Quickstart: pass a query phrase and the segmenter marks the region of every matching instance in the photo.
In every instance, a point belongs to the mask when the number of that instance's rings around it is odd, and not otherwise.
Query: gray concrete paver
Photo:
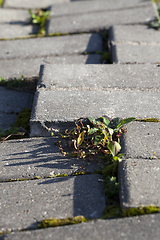
[[[144,44],[132,43],[128,44],[122,43],[117,43],[112,45],[112,59],[113,63],[122,64],[131,63],[129,64],[134,64],[138,63],[139,64],[150,63],[154,64],[155,63],[159,63],[159,57],[157,53],[160,49],[160,45],[152,44]]]
[[[99,1],[80,1],[68,2],[61,4],[55,4],[51,6],[51,12],[50,17],[57,16],[69,15],[82,14],[92,12],[97,12],[102,11],[100,12],[107,11],[120,10],[129,8],[144,7],[148,6],[148,2],[142,2],[138,0],[134,1],[130,1],[122,0],[121,1],[115,0],[114,1],[110,0],[103,0]]]
[[[97,170],[101,169],[101,165],[104,164],[103,160],[97,159],[97,161],[93,161],[91,162],[87,160],[74,158],[69,156],[63,156],[60,152],[59,145],[54,145],[57,141],[61,140],[64,151],[70,152],[68,148],[67,149],[68,144],[63,142],[61,138],[50,138],[35,138],[16,140],[12,140],[0,143],[0,182],[4,181],[8,181],[10,179],[26,179],[30,178],[32,179],[37,176],[43,178],[51,176],[53,177],[59,174],[66,174],[70,175],[79,172],[93,173]]]
[[[60,4],[71,1],[69,0],[40,0],[42,1],[36,0],[22,0],[24,1],[18,0],[5,0],[4,5],[5,8],[33,8],[37,9],[42,8],[46,8],[53,4],[57,3]]]
[[[75,118],[87,117],[91,116],[97,118],[104,115],[108,115],[110,117],[116,117],[118,116],[123,118],[132,117],[143,118],[148,117],[155,117],[160,118],[159,113],[159,107],[160,101],[159,92],[123,91],[67,91],[63,90],[55,91],[44,91],[36,92],[35,96],[32,110],[32,114],[30,122],[31,128],[31,136],[50,136],[50,131],[62,131],[66,128],[70,127]]]
[[[33,28],[32,25],[27,25],[19,24],[21,25],[11,24],[0,24],[0,39],[8,39],[22,37],[28,37],[33,34],[37,34],[38,28],[36,27]]]
[[[154,215],[150,215],[126,218],[122,219],[98,220],[80,224],[76,225],[66,226],[54,228],[43,229],[18,233],[15,233],[2,236],[2,240],[15,240],[19,239],[28,240],[28,239],[33,240],[51,240],[51,239],[55,240],[59,239],[60,240],[68,239],[73,240],[79,240],[83,239],[92,240],[100,240],[98,239],[104,240],[108,239],[121,240],[140,240],[138,239],[145,240],[159,240],[160,231],[159,224],[160,218],[160,214],[156,214]]]
[[[97,218],[102,216],[105,205],[105,196],[103,190],[104,186],[103,182],[97,181],[103,176],[94,174],[95,175],[88,175],[72,177],[60,178],[43,180],[37,180],[20,182],[16,182],[0,183],[1,195],[0,194],[1,203],[0,214],[4,217],[0,219],[0,231],[15,230],[25,228],[35,228],[38,222],[44,219],[49,218],[63,218],[80,215],[83,215],[88,218]]]
[[[160,161],[159,159],[153,160],[139,159],[133,158],[135,159],[128,159],[124,160],[120,163],[119,178],[121,186],[120,197],[121,205],[122,209],[125,208],[144,206],[148,206],[152,205],[156,206],[160,206],[160,176],[159,172],[160,168]]]
[[[53,17],[49,20],[48,25],[48,33],[68,33],[81,32],[94,30],[107,28],[112,25],[135,24],[142,24],[147,23],[150,19],[151,18],[155,17],[155,13],[151,1],[150,3],[149,1],[148,6],[141,8],[131,9],[119,11],[103,12],[99,13],[99,12],[92,13],[78,14],[70,16],[67,16]]]
[[[158,31],[154,29],[144,25],[126,25],[123,26],[114,26],[110,28],[110,32],[109,37],[111,42],[112,41],[115,43],[121,43],[121,42],[125,44],[130,43],[146,43],[146,45],[150,43],[151,44],[159,45],[160,31]]]
[[[151,159],[155,156],[160,159],[160,148],[159,150],[160,142],[160,123],[158,122],[135,122],[127,126],[127,131],[123,136],[123,140],[124,144],[123,149],[124,154],[124,158]]]
[[[24,59],[20,59],[0,60],[0,67],[1,65],[0,72],[0,76],[4,78],[14,78],[12,77],[20,78],[22,75],[26,77],[37,76],[38,76],[40,68],[40,65],[44,64],[48,65],[49,64],[64,64],[62,65],[68,64],[72,64],[73,62],[76,64],[100,64],[100,59],[102,55],[96,54],[91,54],[87,55],[69,55],[71,56],[65,55],[61,56],[36,58]]]
[[[0,8],[0,16],[1,16],[0,20],[0,24],[4,23],[17,24],[28,24],[30,21],[30,15],[28,11],[26,10],[10,9]]]
[[[100,90],[121,89],[125,90],[129,89],[146,91],[144,90],[153,90],[158,91],[160,88],[160,82],[159,80],[160,76],[160,72],[159,68],[155,65],[148,64],[142,65],[117,65],[113,64],[107,65],[106,64],[102,65],[84,65],[80,64],[64,65],[63,68],[55,64],[45,65],[45,66],[41,68],[40,77],[38,84],[38,88],[44,86],[46,90],[55,90],[64,89],[69,90],[73,89],[82,90]]]
[[[4,41],[0,41],[0,52],[1,50],[0,59],[1,59],[28,58],[44,57],[49,56],[58,56],[67,55],[80,54],[84,52],[92,52],[101,51],[102,49],[102,40],[99,34],[81,34],[83,35],[77,34],[79,35],[70,36],[50,37],[42,38],[26,39],[20,40]]]

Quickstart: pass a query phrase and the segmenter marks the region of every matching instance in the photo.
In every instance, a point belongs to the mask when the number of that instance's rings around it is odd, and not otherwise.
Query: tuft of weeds
[[[38,77],[35,77],[27,78],[22,75],[20,79],[16,78],[13,78],[5,79],[2,77],[0,77],[0,86],[2,86],[6,87],[10,89],[25,91],[34,93],[35,92],[38,80]]]
[[[46,23],[49,17],[50,13],[50,11],[46,11],[41,9],[36,10],[36,11],[34,14],[33,12],[30,8],[29,10],[30,16],[31,16],[31,20],[32,24],[34,24],[39,26],[38,35],[40,36],[44,36],[46,35],[45,26],[46,28]]]
[[[60,149],[62,154],[65,155],[69,154],[70,156],[74,156],[80,158],[87,158],[87,157],[91,160],[98,156],[106,160],[104,165],[101,170],[101,174],[103,175],[105,184],[105,191],[107,206],[104,211],[104,215],[103,218],[108,218],[115,217],[120,215],[119,198],[118,168],[118,165],[122,158],[120,140],[120,136],[125,133],[124,125],[133,121],[137,118],[129,118],[121,120],[119,117],[112,119],[108,117],[101,117],[97,120],[91,117],[87,118],[82,118],[75,121],[75,128],[70,131],[66,129],[65,133],[60,135],[64,138],[69,138],[68,142],[71,152],[69,153],[65,153],[60,142]]]

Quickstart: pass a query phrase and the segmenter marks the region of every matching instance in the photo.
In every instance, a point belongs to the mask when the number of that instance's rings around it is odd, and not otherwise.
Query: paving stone
[[[2,236],[2,240],[15,240],[19,239],[28,240],[28,239],[33,240],[37,239],[38,240],[48,240],[52,239],[67,240],[67,239],[74,240],[79,240],[83,239],[92,240],[100,240],[98,239],[104,240],[108,239],[121,240],[140,240],[138,239],[145,240],[158,240],[160,232],[159,228],[160,214],[153,215],[149,215],[129,218],[118,219],[102,220],[98,220],[80,224],[53,228],[43,229],[32,231],[14,233]]]
[[[54,64],[50,64],[41,67],[40,76],[38,84],[38,88],[45,88],[45,90],[58,90],[62,89],[71,90],[106,90],[117,89],[126,90],[128,89],[145,91],[143,90],[151,90],[160,91],[160,80],[159,82],[160,74],[160,69],[155,65],[150,64],[140,65],[117,65],[113,64],[107,65],[81,65],[83,64],[78,65],[74,64],[70,65],[65,64],[62,68]]]
[[[1,65],[0,72],[0,76],[4,78],[14,78],[12,77],[20,78],[22,75],[26,77],[37,76],[38,76],[40,68],[40,65],[45,64],[54,64],[52,63],[59,64],[73,64],[71,63],[80,64],[101,64],[100,59],[102,55],[96,54],[90,54],[88,55],[81,55],[61,56],[37,58],[23,59],[22,59],[0,60],[0,67]]]
[[[10,124],[12,124],[14,123],[18,113],[24,108],[27,107],[32,108],[33,96],[33,94],[32,93],[10,90],[4,87],[0,87],[0,115],[1,119],[0,123],[0,127],[4,128],[8,128]]]
[[[21,40],[3,41],[0,41],[0,50],[1,52],[0,57],[1,61],[2,59],[27,58],[43,57],[50,56],[55,56],[68,55],[79,54],[85,52],[91,52],[91,53],[102,50],[102,40],[99,34],[85,34],[79,35],[81,34],[77,35],[71,36],[49,37],[43,38],[25,39]]]
[[[70,91],[61,90],[53,91],[49,90],[47,91],[43,90],[36,93],[35,95],[30,123],[31,129],[31,136],[50,136],[52,130],[54,132],[62,131],[67,128],[73,127],[73,122],[75,118],[87,117],[91,116],[97,118],[103,115],[107,115],[111,117],[120,117],[124,118],[131,117],[143,118],[156,117],[160,119],[159,112],[159,107],[160,101],[159,92],[155,92],[127,91],[124,90],[120,91]]]
[[[110,12],[106,11],[99,13],[99,12],[80,14],[69,16],[52,17],[48,22],[48,27],[47,25],[48,33],[52,34],[53,33],[73,33],[78,32],[91,31],[99,29],[103,29],[108,27],[112,25],[133,24],[143,24],[150,20],[150,18],[151,18],[155,17],[155,13],[151,1],[146,7],[117,11],[112,11]]]
[[[0,182],[4,181],[8,181],[10,179],[29,179],[27,178],[33,179],[37,176],[42,178],[46,178],[50,176],[54,177],[59,174],[66,174],[70,175],[79,172],[93,173],[97,170],[101,169],[101,167],[104,163],[103,160],[98,159],[95,161],[90,162],[90,161],[74,158],[68,156],[64,157],[60,152],[59,145],[55,145],[57,141],[61,140],[64,151],[70,152],[68,148],[67,149],[68,144],[64,142],[59,138],[36,138],[16,140],[12,140],[0,143]]]
[[[0,24],[0,39],[19,38],[17,37],[26,37],[30,35],[35,34],[37,33],[38,29],[37,27],[33,27],[30,25],[22,25],[6,24]]]
[[[119,180],[121,185],[120,198],[121,202],[121,206],[122,208],[126,208],[144,206],[148,206],[152,205],[156,206],[160,206],[160,176],[159,172],[160,168],[160,159],[155,160],[137,159],[125,159],[127,160],[123,160],[120,164],[120,168],[119,172],[120,176]]]
[[[10,9],[0,8],[0,16],[1,16],[0,20],[0,24],[2,23],[19,24],[26,24],[30,22],[30,15],[28,11],[26,10],[20,10]]]
[[[33,180],[31,181],[0,183],[1,194],[0,198],[1,202],[0,214],[4,217],[0,219],[0,230],[3,231],[20,229],[27,228],[33,228],[37,227],[37,223],[41,220],[48,218],[64,218],[73,216],[82,215],[88,218],[97,218],[102,216],[105,205],[104,183],[98,180],[103,176],[94,174],[92,175],[85,175],[81,176],[60,178],[45,180]]]
[[[160,49],[160,45],[152,44],[143,44],[133,43],[129,44],[121,43],[117,43],[113,45],[112,46],[112,52],[111,56],[113,63],[123,64],[126,63],[128,64],[129,63],[135,64],[136,63],[159,63],[159,57],[157,53]]]
[[[160,142],[160,123],[152,122],[132,122],[134,123],[128,125],[127,127],[127,131],[123,136],[123,140],[124,144],[123,149],[124,154],[124,158],[151,159],[155,157],[160,158],[160,148],[159,150]]]
[[[51,6],[51,10],[50,17],[55,16],[78,14],[82,14],[92,12],[107,11],[116,10],[120,10],[129,8],[134,7],[142,7],[148,6],[148,2],[142,2],[138,0],[134,1],[128,1],[124,0],[118,1],[119,0],[114,1],[110,0],[102,0],[100,1],[80,1],[68,2],[61,4],[55,4]]]
[[[125,25],[127,26],[114,26],[110,28],[110,32],[109,37],[111,42],[112,41],[115,43],[121,43],[121,42],[126,44],[129,43],[147,43],[155,44],[159,45],[159,41],[158,40],[160,37],[160,31],[158,31],[152,28],[147,27],[149,26],[138,25],[134,26],[130,25],[131,26]]]
[[[159,119],[158,107],[159,97],[159,68],[150,64],[141,66],[137,65],[133,66],[127,65],[105,65],[101,66],[95,65],[89,65],[85,66],[81,65],[64,65],[63,69],[56,65],[47,65],[41,68],[37,91],[35,95],[31,120],[31,136],[50,136],[51,129],[54,131],[62,130],[70,126],[74,120],[76,118],[92,116],[97,118],[103,115],[107,115],[111,117],[116,117],[118,116],[123,118],[130,117],[144,118],[149,117],[156,117]]]
[[[58,3],[63,3],[71,1],[69,0],[40,0],[42,1],[36,0],[22,0],[24,1],[18,0],[5,0],[4,5],[2,5],[6,8],[28,8],[26,9],[33,8],[31,9],[35,8],[37,9],[42,8],[46,8],[53,4]]]

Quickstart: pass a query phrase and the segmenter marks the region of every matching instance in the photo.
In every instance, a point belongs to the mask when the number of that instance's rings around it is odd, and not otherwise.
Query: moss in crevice
[[[147,206],[145,207],[140,207],[134,208],[124,209],[122,213],[122,217],[129,217],[143,215],[147,214],[151,214],[160,213],[160,207],[154,206]]]
[[[83,216],[75,216],[77,217],[73,217],[62,219],[57,219],[55,218],[51,219],[47,219],[40,221],[38,225],[38,229],[43,228],[55,227],[60,226],[75,224],[79,224],[80,223],[90,221]]]
[[[160,122],[157,118],[147,118],[143,119],[137,119],[134,121],[145,122]]]
[[[120,206],[118,205],[110,205],[106,206],[106,207],[103,212],[103,216],[102,219],[115,218],[121,217],[122,212]]]
[[[27,131],[29,135],[30,129],[30,125],[31,109],[29,108],[24,108],[18,115],[15,121],[16,128],[17,127],[21,127]]]

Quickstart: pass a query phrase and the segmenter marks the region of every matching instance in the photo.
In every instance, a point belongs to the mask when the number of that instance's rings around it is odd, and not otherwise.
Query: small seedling
[[[32,24],[35,24],[39,26],[38,35],[44,35],[46,34],[45,30],[46,22],[49,17],[50,13],[50,11],[44,11],[40,9],[38,10],[34,13],[33,12],[33,11],[29,9],[30,17],[31,15],[31,20]]]

